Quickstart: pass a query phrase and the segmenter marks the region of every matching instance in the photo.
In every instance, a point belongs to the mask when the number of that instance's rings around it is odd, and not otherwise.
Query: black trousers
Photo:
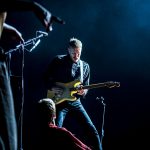
[[[17,150],[17,129],[15,116],[14,103],[11,89],[9,75],[8,77],[8,73],[5,61],[1,55],[0,58],[0,148],[3,150]]]

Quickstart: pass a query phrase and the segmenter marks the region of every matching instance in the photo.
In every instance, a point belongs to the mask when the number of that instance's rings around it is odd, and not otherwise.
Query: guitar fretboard
[[[104,83],[97,83],[99,84],[94,84],[83,86],[82,89],[90,89],[94,88],[105,87],[107,85]]]
[[[102,87],[109,87],[110,88],[115,87],[119,87],[120,85],[120,83],[118,82],[110,82],[112,81],[108,82],[98,83],[96,84],[86,85],[82,87],[78,86],[80,87],[70,88],[72,89],[69,89],[74,91],[75,90],[86,89],[90,89]]]

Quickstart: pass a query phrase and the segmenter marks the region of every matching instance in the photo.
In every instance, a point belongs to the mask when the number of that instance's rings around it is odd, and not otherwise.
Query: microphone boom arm
[[[8,54],[18,50],[23,47],[23,48],[29,45],[33,44],[33,46],[30,50],[26,49],[24,49],[30,52],[40,43],[40,38],[44,37],[42,36],[48,36],[44,34],[46,32],[40,31],[42,32],[37,32],[41,34],[40,35],[35,37],[35,38],[30,39],[23,43],[16,46],[16,48],[12,49],[8,50],[10,51],[5,52],[5,54]]]

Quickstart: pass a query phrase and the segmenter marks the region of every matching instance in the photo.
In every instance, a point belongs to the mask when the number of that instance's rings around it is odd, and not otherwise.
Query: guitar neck
[[[104,83],[97,83],[99,84],[94,84],[83,86],[82,89],[90,89],[102,87],[105,87],[107,85]]]
[[[74,88],[69,89],[71,90],[75,90],[86,89],[90,89],[102,87],[106,87],[111,88],[116,87],[120,87],[120,83],[118,82],[108,81],[110,82],[105,82],[101,83],[88,85],[76,87]]]

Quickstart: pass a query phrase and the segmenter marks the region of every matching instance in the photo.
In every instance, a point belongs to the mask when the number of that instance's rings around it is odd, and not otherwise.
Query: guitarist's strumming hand
[[[83,87],[82,89],[83,85],[79,85],[81,86],[77,89],[77,94],[82,96],[86,95],[87,91],[87,89],[83,89]]]

